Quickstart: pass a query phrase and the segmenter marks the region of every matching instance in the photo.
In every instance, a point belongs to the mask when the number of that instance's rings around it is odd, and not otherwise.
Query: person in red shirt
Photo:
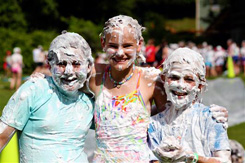
[[[149,39],[147,43],[145,52],[146,58],[147,67],[148,66],[153,66],[155,61],[156,48],[154,44],[154,39]]]

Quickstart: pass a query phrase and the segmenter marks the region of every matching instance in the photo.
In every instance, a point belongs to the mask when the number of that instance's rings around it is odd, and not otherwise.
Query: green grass
[[[245,149],[245,122],[240,124],[239,124],[228,128],[228,135],[230,139],[232,139],[236,140],[242,144]],[[9,82],[4,82],[3,83],[2,78],[0,78],[0,115],[2,114],[2,110],[7,103],[9,99],[13,94],[16,91],[9,89]],[[245,83],[245,77],[241,75],[240,77],[242,78]]]
[[[1,79],[0,82],[0,115],[2,114],[2,110],[7,103],[9,99],[15,91],[16,90],[10,90],[9,88],[9,84],[10,86],[9,82],[3,82]]]
[[[243,145],[244,148],[245,146],[245,122],[243,123],[241,123],[239,124],[228,128],[228,135],[229,139],[233,139],[236,140]]]

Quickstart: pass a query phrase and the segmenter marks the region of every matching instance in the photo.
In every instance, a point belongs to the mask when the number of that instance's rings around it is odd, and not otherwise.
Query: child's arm
[[[179,162],[184,161],[188,163],[231,163],[230,156],[230,151],[219,151],[214,153],[214,157],[207,157],[201,156],[196,153],[185,151],[182,149],[184,148],[172,146],[171,148],[172,149],[164,147],[161,143],[161,145],[153,150],[153,153],[157,156],[160,161],[165,162]]]
[[[208,157],[198,156],[198,158],[197,162],[200,163],[231,163],[230,155],[230,151],[218,151],[214,153],[214,157]],[[193,157],[191,158],[189,158],[193,160],[195,158]]]
[[[1,121],[0,122],[0,152],[1,152],[10,140],[16,131],[16,129],[7,125]]]
[[[153,98],[155,103],[156,104],[152,106],[151,115],[152,116],[163,111],[164,109],[165,111],[165,105],[167,102],[167,97],[165,92],[164,89],[163,83],[161,81],[157,80],[156,83],[154,91]]]

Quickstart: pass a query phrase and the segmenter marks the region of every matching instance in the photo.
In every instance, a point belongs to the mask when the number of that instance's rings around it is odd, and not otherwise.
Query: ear
[[[143,40],[141,38],[137,47],[137,52],[138,54],[141,50],[143,44]]]
[[[201,93],[202,91],[202,90],[204,87],[205,86],[201,84],[200,83],[198,87],[200,90]]]
[[[91,73],[93,64],[89,62],[88,66],[88,70],[87,68],[88,72],[87,71],[88,74]]]
[[[51,69],[51,65],[48,63],[50,62],[48,62],[47,66],[49,70]]]
[[[162,81],[163,82],[165,82],[165,75],[164,75],[161,73],[159,74]]]
[[[105,39],[104,41],[103,37],[100,38],[102,49],[104,49],[105,45]]]

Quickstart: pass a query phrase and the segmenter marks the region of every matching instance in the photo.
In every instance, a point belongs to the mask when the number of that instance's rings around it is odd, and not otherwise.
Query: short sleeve
[[[10,99],[7,104],[4,108],[1,118],[2,121],[6,124],[17,129],[18,130],[22,130],[27,122],[30,116],[31,112],[31,108],[33,104],[33,100],[35,95],[35,88],[34,83],[30,82],[32,81],[27,81],[18,89]]]
[[[209,141],[210,139],[209,146],[209,147],[212,153],[213,152],[223,150],[230,150],[229,141],[227,133],[227,130],[223,127],[222,123],[219,123],[214,120],[210,113],[209,119],[208,117],[209,128],[208,126],[209,130],[207,133],[207,137]]]

